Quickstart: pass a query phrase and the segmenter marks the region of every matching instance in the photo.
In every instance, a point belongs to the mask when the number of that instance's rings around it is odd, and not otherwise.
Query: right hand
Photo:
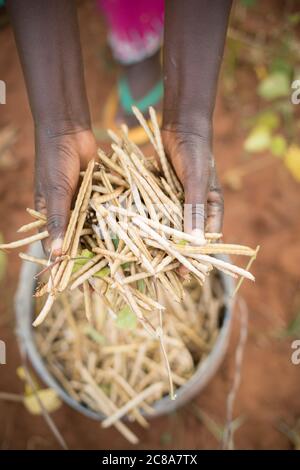
[[[69,220],[71,204],[77,189],[80,171],[86,169],[88,162],[96,156],[97,145],[93,134],[91,130],[76,130],[72,133],[61,133],[57,132],[54,136],[50,136],[41,129],[37,129],[35,137],[36,148],[35,191],[35,206],[37,210],[43,213],[47,216],[47,227],[50,237],[43,243],[46,253],[54,258],[62,254],[62,245],[64,236]]]
[[[184,216],[184,231],[188,233],[192,233],[201,243],[205,242],[204,236],[206,232],[221,232],[222,228],[224,209],[223,197],[221,188],[218,180],[210,143],[210,139],[205,139],[201,136],[188,132],[172,130],[166,128],[162,130],[162,134],[165,150],[183,186],[185,195]]]

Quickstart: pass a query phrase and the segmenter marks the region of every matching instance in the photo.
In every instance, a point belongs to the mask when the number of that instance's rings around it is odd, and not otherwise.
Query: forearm
[[[68,133],[90,127],[90,114],[86,95],[81,51],[76,9],[76,3],[72,0],[49,0],[45,1],[27,0],[8,0],[8,7],[15,35],[20,58],[25,78],[30,104],[35,126],[44,129],[49,136],[64,132]]]
[[[207,138],[211,137],[211,124],[215,101],[219,71],[221,63],[226,35],[228,21],[232,0],[189,0],[184,2],[180,0],[166,0],[164,50],[164,86],[165,84],[163,127],[169,129],[184,130]]]

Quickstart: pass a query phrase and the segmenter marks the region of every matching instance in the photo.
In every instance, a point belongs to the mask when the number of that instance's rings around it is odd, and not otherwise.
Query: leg
[[[136,124],[135,119],[122,103],[127,103],[123,95],[129,94],[138,103],[150,93],[149,97],[153,96],[154,102],[149,104],[158,106],[161,88],[159,84],[161,77],[160,57],[159,50],[161,45],[163,29],[164,0],[129,0],[125,2],[121,0],[97,0],[105,15],[109,30],[108,38],[114,57],[122,66],[122,79],[119,88],[121,98],[117,116],[117,121],[126,122],[130,127]]]

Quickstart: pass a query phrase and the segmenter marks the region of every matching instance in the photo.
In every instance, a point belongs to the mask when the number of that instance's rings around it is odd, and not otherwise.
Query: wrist
[[[190,109],[186,110],[181,108],[176,108],[170,109],[164,108],[163,113],[163,117],[162,130],[176,133],[184,135],[193,135],[200,138],[204,142],[210,145],[212,140],[213,130],[212,119],[198,112],[191,112]]]
[[[70,134],[75,134],[79,132],[87,130],[91,130],[91,124],[89,116],[87,117],[83,116],[76,118],[73,116],[72,118],[60,116],[61,117],[56,116],[52,119],[50,115],[46,119],[40,118],[34,120],[35,132],[45,137],[52,138]]]

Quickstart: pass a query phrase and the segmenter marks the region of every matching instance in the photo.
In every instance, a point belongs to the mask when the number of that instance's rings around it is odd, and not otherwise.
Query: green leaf
[[[270,70],[272,73],[275,72],[279,72],[291,77],[293,70],[293,66],[286,58],[282,57],[275,57],[270,66]]]
[[[109,384],[101,384],[100,387],[104,393],[108,396],[110,395],[111,389],[111,385]]]
[[[110,273],[110,269],[109,267],[105,267],[103,268],[94,274],[93,276],[98,278],[102,278],[106,276]]]
[[[178,245],[183,246],[187,245],[188,243],[188,241],[186,240],[179,240],[177,243]]]
[[[300,311],[291,321],[287,327],[287,328],[282,330],[279,334],[279,337],[283,338],[292,337],[296,337],[296,338],[300,336]]]
[[[75,262],[72,269],[72,274],[75,273],[81,269],[82,265],[77,263],[78,262]]]
[[[293,176],[296,181],[300,182],[300,148],[296,145],[291,145],[288,149],[284,157],[284,163],[287,168]]]
[[[244,143],[244,149],[248,152],[253,152],[251,153],[259,152],[263,151],[269,148],[271,142],[271,138],[270,131],[264,127],[255,127],[250,133],[246,139]]]
[[[273,137],[272,138],[270,146],[270,147],[272,154],[278,157],[280,157],[284,155],[286,151],[287,147],[287,143],[285,139],[282,135],[277,135]]]
[[[282,72],[273,72],[267,77],[261,81],[258,87],[258,94],[263,98],[270,101],[275,99],[289,95],[290,91],[290,81],[288,75]]]
[[[263,111],[265,112],[259,114],[255,120],[255,123],[256,127],[263,127],[269,130],[270,131],[277,129],[280,123],[280,119],[277,113],[273,111]]]
[[[221,442],[224,436],[225,428],[217,422],[206,413],[197,406],[192,404],[192,411],[197,419],[202,423],[215,438],[219,442]],[[231,422],[232,433],[233,437],[236,431],[243,425],[245,421],[245,416],[239,416]],[[233,448],[233,441],[232,446]]]
[[[89,250],[87,249],[83,249],[77,259],[76,262],[77,263],[84,265],[87,261],[95,256],[95,254]]]
[[[130,262],[126,262],[121,265],[123,269],[129,269],[131,264]]]
[[[119,239],[117,235],[116,236],[112,238],[112,240],[115,250],[117,250],[119,242]]]
[[[252,7],[256,4],[256,0],[240,0],[241,4],[246,7],[248,8]]]
[[[77,258],[75,261],[73,268],[72,273],[76,272],[91,259],[96,255],[88,249],[83,249],[80,254],[78,254]]]
[[[291,122],[294,120],[294,116],[295,106],[290,100],[284,100],[277,103],[276,102],[276,107],[278,111],[287,122],[288,119],[290,123]]]
[[[106,343],[106,338],[98,332],[95,328],[90,325],[86,325],[86,326],[84,329],[84,333],[88,336],[95,342],[101,345],[107,344]]]
[[[298,12],[296,13],[295,13],[288,15],[288,21],[294,26],[300,23],[300,13]]]
[[[160,441],[162,445],[167,445],[172,443],[173,436],[172,435],[170,432],[166,431],[167,432],[163,432],[160,437]]]
[[[118,314],[117,318],[115,322],[117,326],[121,329],[133,329],[135,328],[137,324],[137,320],[136,316],[129,306],[127,305],[121,309]]]
[[[7,257],[5,252],[1,251],[0,252],[0,282],[3,280],[5,275],[7,263]],[[0,234],[0,244],[4,242],[2,234]]]
[[[208,430],[215,438],[218,442],[221,442],[223,437],[224,431],[224,430],[220,424],[218,423],[206,413],[205,412],[195,405],[193,405],[193,411],[196,417]]]
[[[141,293],[145,293],[145,286],[146,288],[145,281],[142,279],[141,279],[137,281],[137,287],[138,289]]]
[[[278,423],[278,427],[279,431],[283,433],[290,441],[293,445],[294,450],[300,450],[300,422],[299,419],[297,423],[296,421],[296,426],[292,428],[285,423],[283,420]]]

